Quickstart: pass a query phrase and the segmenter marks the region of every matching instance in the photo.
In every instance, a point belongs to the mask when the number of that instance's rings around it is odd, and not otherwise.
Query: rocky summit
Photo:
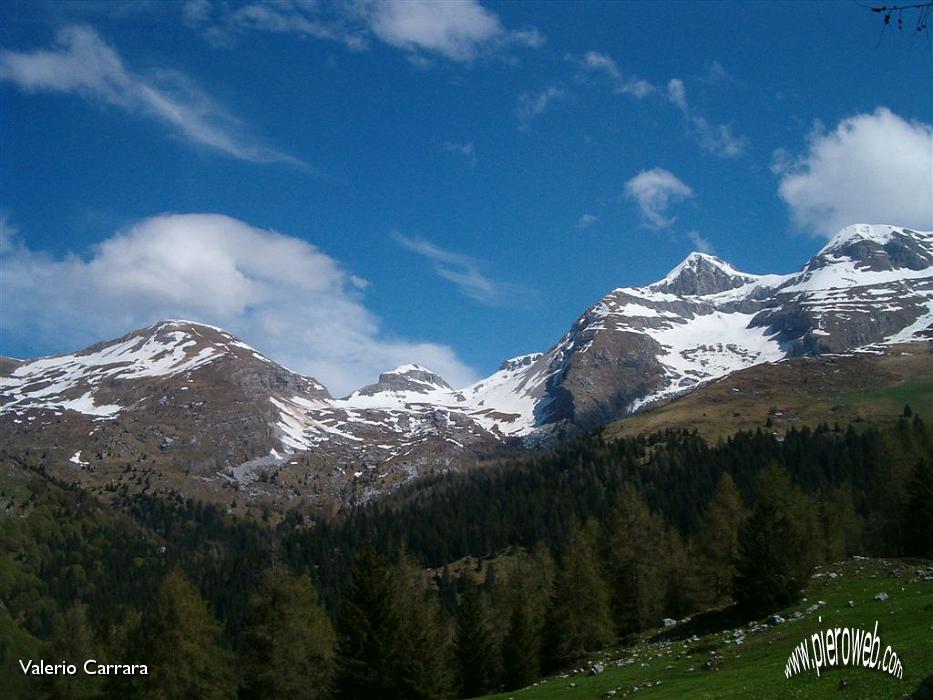
[[[574,428],[603,424],[657,404],[742,368],[795,356],[878,351],[889,344],[933,339],[933,234],[886,225],[856,225],[845,228],[796,274],[747,275],[715,256],[695,252],[654,285],[615,289],[588,309],[550,350],[506,360],[494,374],[470,386],[455,389],[429,369],[412,363],[381,374],[377,381],[343,398],[333,398],[319,381],[287,370],[222,329],[189,321],[164,321],[71,354],[26,361],[4,360],[0,396],[6,460],[42,469],[59,478],[122,491],[171,490],[210,500],[243,500],[286,508],[304,503],[326,508],[365,502],[419,476],[462,468],[503,451],[554,439]]]

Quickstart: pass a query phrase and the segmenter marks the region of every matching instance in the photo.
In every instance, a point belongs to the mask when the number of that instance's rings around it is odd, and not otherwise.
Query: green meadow
[[[612,649],[592,656],[574,672],[547,677],[531,687],[488,697],[500,700],[574,700],[633,697],[652,699],[732,699],[835,698],[857,699],[901,698],[911,693],[925,677],[933,674],[933,572],[928,561],[855,559],[819,567],[801,602],[780,612],[787,621],[752,632],[744,625],[683,639],[675,627],[667,632],[677,635],[667,640],[658,640],[655,630],[632,647]],[[872,630],[877,620],[882,653],[889,644],[903,662],[902,680],[879,671],[853,667],[822,669],[819,678],[813,669],[787,679],[784,668],[794,647],[822,628],[841,626]],[[605,672],[590,676],[589,665],[599,662],[605,666]],[[882,591],[890,596],[884,602],[873,599]],[[816,611],[806,614],[807,607],[823,602]]]

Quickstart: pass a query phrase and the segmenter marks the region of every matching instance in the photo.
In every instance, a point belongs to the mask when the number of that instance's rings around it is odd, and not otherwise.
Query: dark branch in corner
[[[903,30],[903,17],[904,11],[911,10],[917,10],[916,32],[922,32],[927,29],[929,17],[933,8],[933,2],[924,2],[907,5],[895,5],[889,6],[883,5],[870,8],[872,12],[882,14],[885,28],[891,23],[892,17],[896,17],[898,30]]]

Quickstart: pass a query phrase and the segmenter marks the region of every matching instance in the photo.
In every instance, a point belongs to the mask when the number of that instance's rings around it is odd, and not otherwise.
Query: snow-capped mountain
[[[554,347],[510,381],[539,398],[534,407],[536,427],[565,420],[589,426],[615,419],[742,368],[795,355],[870,350],[873,346],[933,338],[933,232],[919,232],[887,225],[856,225],[845,228],[795,275],[754,275],[741,272],[717,257],[694,252],[660,281],[645,287],[615,289],[585,312]]]
[[[377,381],[343,398],[333,398],[317,380],[287,370],[223,330],[189,321],[166,321],[75,353],[24,362],[7,361],[0,389],[0,420],[13,452],[33,455],[42,450],[47,464],[78,476],[146,464],[163,489],[178,488],[180,475],[195,478],[203,496],[239,490],[276,499],[365,500],[415,476],[455,468],[514,443],[545,440],[569,426],[590,426],[613,420],[743,368],[796,355],[868,350],[886,344],[933,338],[933,234],[889,226],[858,225],[845,228],[795,275],[751,275],[709,254],[693,253],[654,285],[615,289],[588,309],[550,350],[506,360],[495,374],[457,390],[429,369],[412,363],[381,374]]]
[[[769,307],[755,318],[755,325],[768,327],[791,355],[843,352],[877,343],[901,342],[919,338],[930,339],[933,322],[933,232],[918,232],[887,225],[855,225],[843,229],[799,272],[779,286]]]

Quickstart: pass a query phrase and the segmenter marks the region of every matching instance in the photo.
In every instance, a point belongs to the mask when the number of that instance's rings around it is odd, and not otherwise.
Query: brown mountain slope
[[[771,430],[781,433],[793,426],[812,425],[822,422],[846,424],[853,421],[884,422],[901,413],[905,403],[922,416],[933,419],[933,343],[913,343],[893,347],[880,355],[864,353],[847,356],[800,357],[741,370],[650,411],[635,415],[606,427],[607,436],[632,435],[670,428],[696,429],[707,438],[715,440],[741,430],[767,426],[770,417]]]

